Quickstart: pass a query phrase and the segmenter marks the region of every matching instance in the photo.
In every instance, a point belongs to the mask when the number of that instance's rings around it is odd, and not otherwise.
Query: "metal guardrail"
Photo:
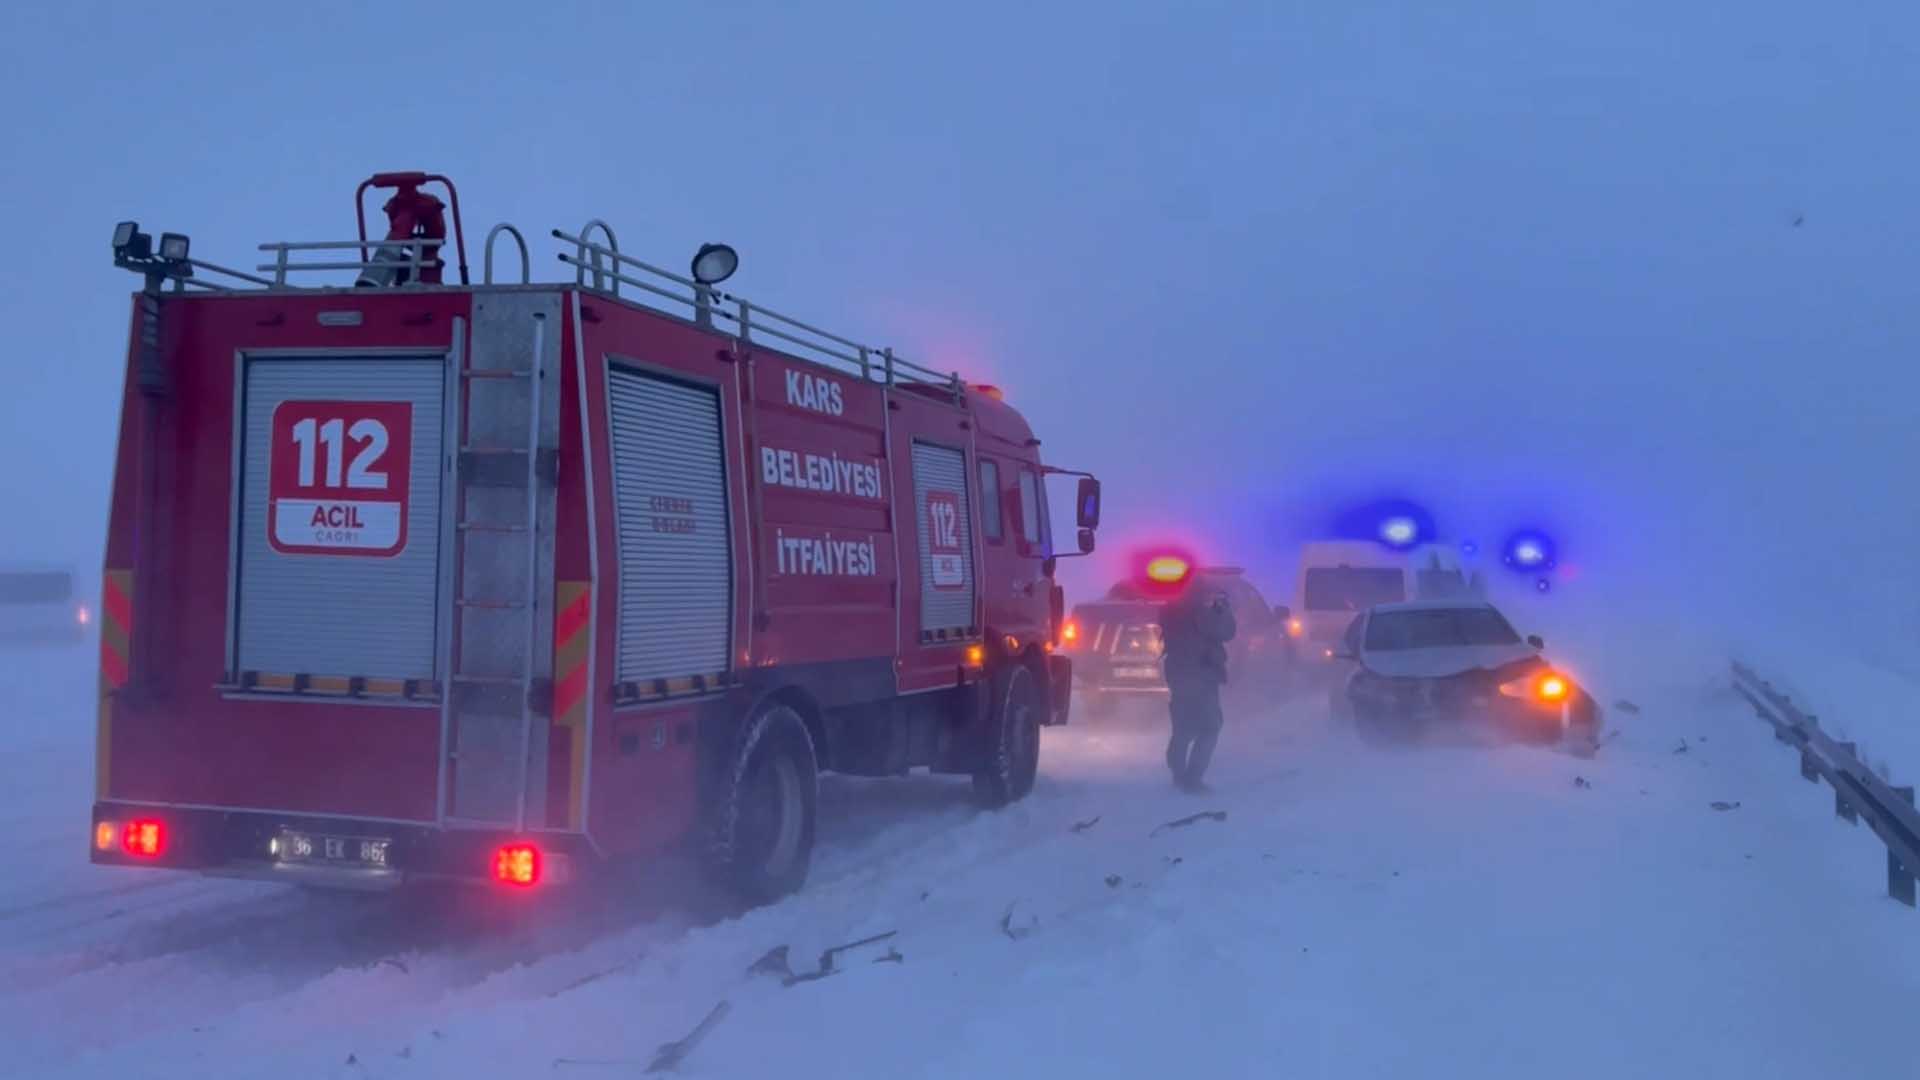
[[[1758,715],[1773,726],[1776,739],[1799,749],[1801,776],[1811,782],[1826,781],[1835,792],[1835,814],[1853,825],[1864,819],[1887,847],[1887,887],[1889,896],[1911,907],[1916,905],[1916,873],[1920,873],[1920,811],[1915,808],[1915,787],[1891,785],[1860,760],[1856,744],[1833,739],[1821,729],[1817,715],[1807,713],[1747,666],[1735,660],[1732,666],[1733,688],[1754,707]]]

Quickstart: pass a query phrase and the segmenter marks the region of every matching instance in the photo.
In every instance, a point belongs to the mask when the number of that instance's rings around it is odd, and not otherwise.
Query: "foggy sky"
[[[710,239],[742,250],[738,292],[833,329],[1006,388],[1057,464],[1100,471],[1109,508],[1102,555],[1177,528],[1282,592],[1290,546],[1347,500],[1391,493],[1424,500],[1450,532],[1486,536],[1523,519],[1559,529],[1580,588],[1640,601],[1681,588],[1686,608],[1914,633],[1916,598],[1915,270],[1920,268],[1920,10],[1911,5],[1351,3],[1120,5],[539,4],[67,5],[0,13],[0,85],[10,105],[0,199],[10,257],[0,304],[14,388],[3,409],[7,556],[98,563],[133,278],[111,267],[107,236],[118,218],[192,234],[196,256],[246,266],[260,241],[350,237],[352,187],[373,170],[423,168],[456,178],[471,237],[506,219],[532,236],[606,217],[627,251],[673,266]],[[1110,557],[1069,577],[1081,594],[1103,584]],[[536,272],[557,277],[550,241],[536,243]]]

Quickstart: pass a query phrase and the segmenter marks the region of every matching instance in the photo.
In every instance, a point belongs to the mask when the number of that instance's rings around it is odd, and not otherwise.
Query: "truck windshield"
[[[54,604],[68,602],[73,596],[72,574],[61,572],[0,572],[0,604]]]
[[[1378,604],[1400,602],[1406,600],[1404,573],[1397,568],[1362,568],[1340,567],[1308,569],[1305,574],[1304,601],[1308,611],[1360,611]]]
[[[1391,651],[1412,649],[1508,645],[1517,644],[1520,640],[1516,632],[1500,613],[1490,608],[1445,608],[1377,613],[1368,621],[1365,646],[1370,651]]]

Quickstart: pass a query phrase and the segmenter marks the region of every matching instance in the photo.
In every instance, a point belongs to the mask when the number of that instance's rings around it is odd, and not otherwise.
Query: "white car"
[[[1601,716],[1596,700],[1570,674],[1545,660],[1539,636],[1522,637],[1498,610],[1481,600],[1464,600],[1382,604],[1356,616],[1335,651],[1335,662],[1346,670],[1344,682],[1333,690],[1330,704],[1335,714],[1348,718],[1368,741],[1414,740],[1428,730],[1474,727],[1519,742],[1562,745],[1576,753],[1589,754],[1596,748]]]
[[[76,644],[85,640],[93,619],[93,611],[77,594],[74,574],[69,570],[40,567],[14,567],[0,570],[0,642],[12,644]]]

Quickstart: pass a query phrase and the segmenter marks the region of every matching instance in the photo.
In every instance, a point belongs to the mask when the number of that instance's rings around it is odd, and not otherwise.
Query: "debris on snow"
[[[1583,776],[1575,776],[1573,782],[1574,786],[1579,789],[1591,789],[1593,785]]]
[[[835,957],[844,952],[889,940],[897,935],[898,931],[889,931],[885,933],[827,949],[821,953],[816,971],[805,973],[795,973],[791,966],[788,946],[782,945],[772,948],[747,969],[749,975],[768,974],[780,977],[785,988],[805,982],[816,981],[838,973]],[[888,955],[881,960],[904,960],[890,945]]]
[[[1640,707],[1632,701],[1624,698],[1616,700],[1613,707],[1617,710],[1632,715],[1638,715],[1641,711]]]
[[[1029,936],[1037,927],[1039,919],[1032,912],[1020,910],[1020,902],[1017,900],[1009,905],[1000,923],[1001,930],[1009,939],[1017,941]]]
[[[1738,802],[1714,801],[1710,805],[1713,810],[1722,812],[1734,810],[1739,808],[1741,804]]]
[[[1177,856],[1165,856],[1164,860],[1169,867],[1178,866],[1183,862],[1183,857]],[[1267,856],[1270,860],[1273,856]]]
[[[771,974],[786,978],[792,977],[793,973],[788,959],[789,947],[785,945],[780,945],[771,949],[752,964],[748,970],[748,974]]]
[[[1117,888],[1122,884],[1123,880],[1122,876],[1117,874],[1108,874],[1104,880],[1109,888]]]
[[[1071,826],[1071,832],[1078,833],[1084,832],[1091,828],[1101,820],[1101,816],[1097,815],[1092,818],[1085,821],[1077,822]]]
[[[904,963],[904,955],[898,951],[896,947],[889,945],[887,953],[872,962],[876,964],[885,963]]]
[[[658,1050],[653,1060],[645,1071],[649,1074],[671,1071],[677,1067],[727,1014],[731,1008],[729,1002],[722,1000],[715,1006],[692,1032],[681,1040],[664,1044]]]
[[[633,970],[640,964],[642,957],[635,956],[612,967],[593,972],[577,979],[551,992],[547,996],[551,998],[575,990],[609,976]]]
[[[1204,820],[1223,822],[1227,820],[1227,812],[1223,810],[1213,810],[1201,812],[1161,824],[1151,832],[1149,836],[1156,836],[1164,831],[1187,827]]]
[[[1688,742],[1683,737],[1672,751],[1673,755],[1680,755],[1688,753],[1690,749]]]

